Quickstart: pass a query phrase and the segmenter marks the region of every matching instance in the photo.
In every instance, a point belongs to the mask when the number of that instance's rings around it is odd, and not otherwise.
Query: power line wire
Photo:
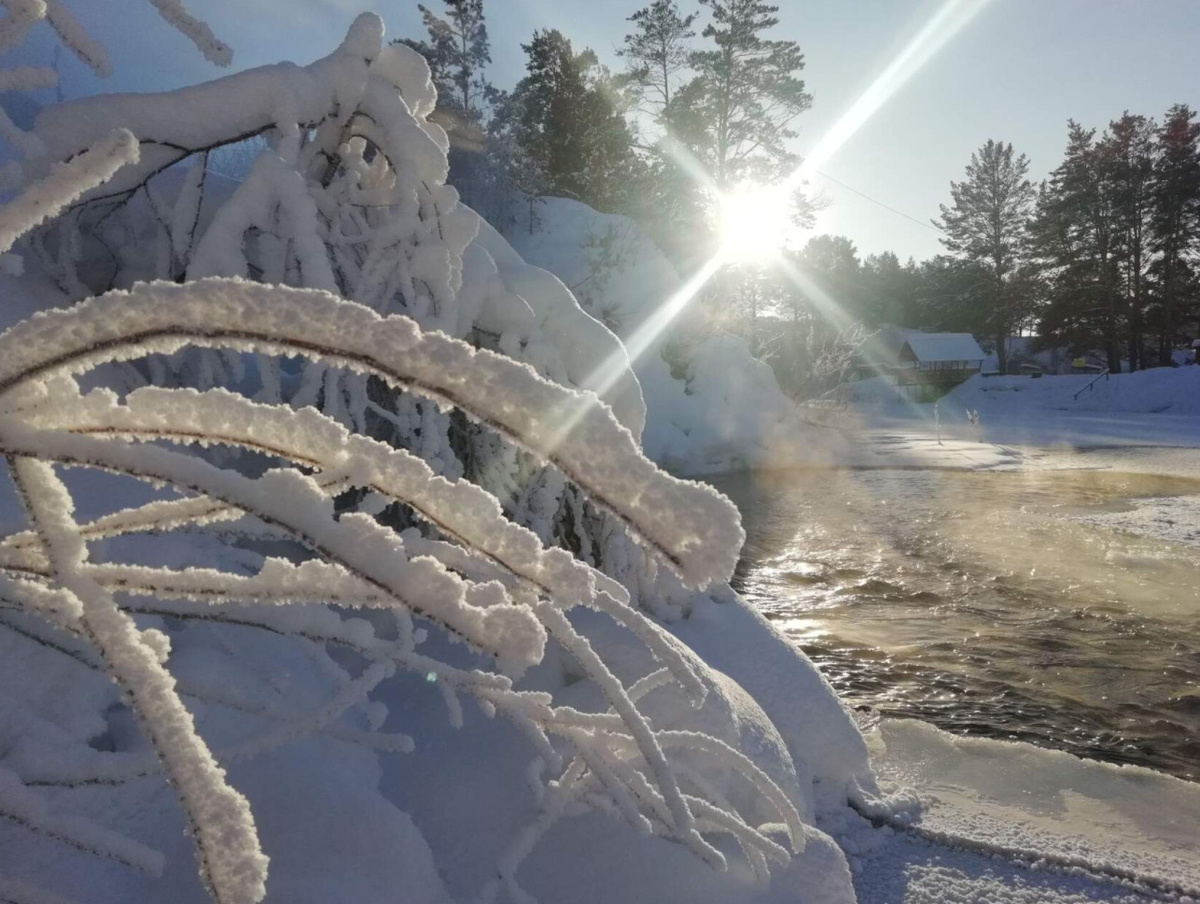
[[[944,233],[944,230],[932,223],[920,220],[860,191],[817,169],[816,173],[836,185],[894,214],[933,231]]]

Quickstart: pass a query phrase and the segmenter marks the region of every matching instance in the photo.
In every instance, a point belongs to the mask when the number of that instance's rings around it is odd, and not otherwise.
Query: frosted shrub
[[[72,376],[111,361],[174,353],[185,345],[307,357],[364,373],[457,409],[553,465],[619,518],[685,582],[696,587],[729,576],[739,535],[735,510],[715,492],[658,472],[607,410],[505,358],[420,329],[402,315],[387,318],[320,292],[209,278],[183,285],[152,283],[33,318],[0,336],[0,445],[32,525],[0,543],[0,591],[6,611],[38,616],[48,629],[25,628],[55,647],[68,640],[116,682],[139,717],[190,820],[203,876],[217,901],[256,901],[262,897],[266,870],[245,800],[226,785],[221,769],[197,734],[169,675],[169,641],[160,631],[139,631],[134,615],[146,613],[220,621],[226,618],[315,642],[348,645],[371,662],[357,679],[359,698],[397,667],[435,676],[444,693],[473,697],[486,713],[502,712],[534,738],[545,774],[544,822],[586,806],[607,809],[642,830],[675,838],[715,865],[725,862],[703,833],[731,832],[757,867],[789,853],[732,812],[683,791],[666,751],[683,746],[740,771],[775,809],[798,846],[803,830],[788,797],[747,758],[713,738],[685,732],[656,733],[637,708],[637,698],[664,682],[677,682],[698,697],[704,685],[670,638],[635,608],[620,585],[505,518],[495,498],[471,483],[446,481],[410,452],[354,435],[315,410],[266,405],[220,390],[142,388],[121,399],[108,389],[81,394]],[[313,555],[299,564],[268,557],[257,575],[88,562],[87,543],[104,537],[215,526],[222,530],[295,541]],[[55,466],[94,468],[173,488],[181,494],[81,523]],[[579,604],[597,609],[631,630],[662,665],[631,688],[620,684],[566,615]],[[603,691],[610,711],[588,714],[555,705],[548,694],[518,690],[512,680],[542,657],[547,636],[559,644]],[[334,514],[334,497],[354,486],[408,507],[441,539],[401,536],[364,513]],[[40,820],[18,773],[0,785],[0,812],[89,850],[104,851],[87,833],[72,834]],[[465,671],[421,654],[420,647],[430,625],[489,657],[494,668]],[[39,773],[38,781],[72,785],[129,779],[129,764],[112,772],[97,753]],[[276,464],[255,479],[184,450],[210,443],[253,450]],[[326,605],[385,610],[397,621],[397,639],[384,640],[361,623],[331,619]],[[324,726],[332,716],[325,711],[262,740],[263,747]],[[561,418],[583,406],[577,430],[560,437]],[[138,849],[137,864],[154,864],[152,854]]]
[[[637,438],[646,408],[616,337],[582,313],[568,291],[549,275],[525,266],[446,183],[448,143],[443,129],[427,120],[437,100],[424,59],[403,44],[384,45],[381,21],[364,14],[333,53],[305,67],[271,65],[182,90],[159,94],[84,98],[49,108],[38,116],[35,132],[51,159],[66,159],[108,135],[115,122],[135,137],[140,157],[104,184],[77,197],[56,220],[34,231],[27,242],[41,269],[76,300],[145,280],[226,276],[328,291],[384,314],[405,314],[420,325],[525,362],[543,376],[568,386],[611,385],[603,398]],[[550,544],[565,545],[633,590],[639,603],[667,616],[686,608],[688,595],[630,540],[623,525],[533,455],[412,392],[389,390],[382,382],[327,363],[286,361],[274,356],[190,350],[120,367],[123,389],[145,385],[250,388],[257,400],[315,407],[352,430],[413,451],[440,474],[479,483],[501,498],[507,512]]]
[[[515,877],[521,861],[559,818],[596,810],[683,845],[717,869],[726,868],[716,837],[731,838],[758,879],[803,846],[805,828],[789,796],[745,755],[707,733],[656,728],[638,707],[643,696],[673,684],[698,705],[707,690],[701,666],[635,604],[626,587],[540,532],[523,525],[446,454],[451,417],[481,450],[526,463],[557,499],[585,500],[646,568],[690,589],[729,579],[742,538],[735,508],[713,490],[665,475],[643,456],[631,431],[544,353],[531,368],[533,327],[500,333],[495,352],[455,339],[475,329],[461,270],[476,223],[444,185],[443,141],[412,110],[433,107],[423,62],[401,49],[382,56],[379,20],[362,16],[339,51],[299,79],[294,68],[258,70],[180,94],[214,115],[180,116],[165,99],[96,98],[42,114],[14,179],[18,191],[0,214],[0,252],[18,241],[68,295],[86,297],[97,278],[131,283],[65,309],[40,313],[0,335],[0,453],[27,520],[0,538],[0,630],[108,677],[135,716],[153,751],[106,751],[79,734],[49,732],[34,756],[16,742],[31,722],[21,682],[0,689],[0,817],[23,830],[154,875],[164,869],[161,853],[70,812],[71,792],[122,787],[161,774],[177,794],[208,894],[222,904],[261,901],[268,866],[248,802],[226,779],[225,765],[313,733],[398,754],[421,739],[349,728],[339,720],[398,670],[423,675],[458,725],[464,699],[519,726],[536,758],[526,777],[541,809],[533,824],[513,838],[485,895],[527,900]],[[196,623],[264,631],[312,650],[314,662],[332,647],[355,655],[333,667],[339,691],[320,706],[293,713],[249,704],[171,674],[177,627]],[[85,266],[88,242],[105,244],[139,192],[159,232],[154,275],[173,281],[133,282],[119,252],[107,277]],[[136,542],[184,533],[267,550],[254,570],[147,564]],[[264,132],[271,140],[244,181],[200,229],[205,149]],[[581,712],[519,682],[552,645],[572,660],[603,696],[602,709]],[[635,680],[622,682],[571,617],[577,607],[593,609],[624,628],[657,666]],[[0,41],[44,15],[70,46],[102,72],[108,63],[55,2],[0,0],[9,13]],[[209,748],[183,698],[237,709],[259,720],[259,733],[237,745]],[[93,517],[81,472],[152,489],[132,503]],[[217,62],[229,57],[209,31],[171,0],[153,0],[160,12]],[[706,790],[705,765],[740,777],[767,823]],[[169,209],[151,186],[153,175],[198,154]],[[0,875],[0,899],[29,903],[51,898],[22,880]],[[419,99],[402,99],[405,67],[416,67]]]

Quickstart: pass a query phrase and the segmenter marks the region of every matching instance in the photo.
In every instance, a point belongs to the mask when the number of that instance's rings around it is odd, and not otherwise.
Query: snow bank
[[[779,388],[771,368],[751,354],[743,339],[719,332],[688,341],[686,350],[674,348],[678,379],[664,358],[664,350],[679,336],[678,329],[668,328],[632,364],[645,399],[647,413],[642,445],[650,457],[671,470],[692,475],[712,474],[748,468],[785,467],[829,462],[845,450],[837,432],[806,423]],[[670,263],[629,217],[599,213],[571,199],[550,198],[538,207],[534,231],[517,224],[506,237],[525,260],[556,274],[572,291],[586,310],[627,341],[665,301],[676,293],[683,283]]]
[[[824,676],[782,635],[763,616],[739,600],[722,603],[707,602],[694,608],[690,618],[673,626],[673,632],[706,661],[738,682],[767,714],[783,738],[797,766],[827,788],[844,790],[857,782],[869,780],[866,747],[857,727]]]
[[[1137,446],[1200,446],[1200,366],[1180,366],[1098,377],[1093,375],[974,377],[944,395],[936,408],[943,435],[957,440],[1035,446],[1068,446],[1078,448]],[[902,399],[888,379],[880,377],[851,384],[851,411],[864,428],[902,432],[917,430],[926,435],[936,432],[934,404],[915,404]],[[978,429],[968,422],[967,411],[979,413]]]
[[[1035,379],[1027,376],[975,377],[950,392],[942,402],[947,408],[960,407],[977,408],[983,414],[1031,408],[1086,412],[1200,415],[1200,367],[1184,366],[1176,368],[1155,368],[1132,373],[1112,374],[1098,379],[1095,375],[1050,375]]]
[[[1200,414],[1200,366],[1152,368],[1138,372],[1098,376],[1094,374],[1048,375],[1037,378],[1029,376],[975,376],[949,391],[939,402],[942,411],[956,414],[967,409],[978,410],[982,417],[1008,416],[1033,410],[1070,412],[1187,415]],[[906,410],[927,411],[933,407],[928,404],[912,404],[899,397],[893,383],[886,376],[851,383],[850,399],[858,408],[885,409],[900,415]]]
[[[682,847],[656,838],[642,838],[612,818],[584,816],[565,822],[543,838],[517,874],[523,887],[542,901],[603,902],[624,901],[633,904],[685,900],[692,904],[760,904],[854,902],[846,859],[832,838],[812,825],[817,800],[808,768],[790,755],[794,745],[784,739],[755,696],[681,646],[706,687],[703,706],[693,708],[672,685],[654,686],[639,697],[639,706],[666,737],[688,738],[700,732],[741,751],[775,781],[806,822],[803,850],[787,864],[773,865],[769,882],[757,880],[742,858],[730,859],[729,872],[710,872]],[[448,890],[458,900],[473,900],[492,878],[490,863],[504,860],[513,840],[539,822],[536,801],[520,783],[495,781],[495,774],[517,774],[529,764],[531,753],[527,740],[507,721],[484,718],[474,709],[465,709],[458,737],[445,737],[441,713],[404,704],[423,692],[419,676],[401,677],[384,688],[380,699],[403,716],[405,729],[436,740],[420,744],[393,772],[385,772],[384,793],[415,819],[439,858]],[[578,667],[569,656],[552,654],[528,676],[528,687],[554,690],[556,698],[584,713],[602,712],[607,704],[595,683],[578,680]],[[620,629],[595,614],[580,611],[571,619],[623,681],[630,682],[652,665]],[[749,805],[747,784],[731,760],[712,760],[678,751],[687,765],[688,783],[739,806]],[[708,622],[723,620],[749,643],[761,636],[755,627],[739,626],[735,607],[721,605]],[[798,677],[797,691],[814,690],[796,662],[790,671],[778,671],[780,701],[785,681]],[[478,768],[479,750],[487,750],[488,769]],[[773,820],[779,817],[759,803],[761,817]]]
[[[465,253],[468,257],[486,254],[506,291],[489,295],[480,312],[480,326],[500,331],[502,348],[519,342],[527,355],[536,355],[536,348],[530,348],[530,341],[552,345],[569,381],[585,389],[598,389],[591,381],[605,362],[615,358],[622,363],[617,379],[601,393],[619,419],[636,438],[641,438],[647,422],[646,406],[639,386],[618,338],[600,322],[583,311],[570,291],[554,273],[528,262],[494,229],[481,218],[477,218],[478,232]]]

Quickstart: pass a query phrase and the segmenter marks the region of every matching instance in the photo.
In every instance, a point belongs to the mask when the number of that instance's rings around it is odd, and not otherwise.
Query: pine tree
[[[522,45],[528,56],[527,75],[513,91],[512,112],[507,119],[517,146],[544,179],[547,193],[577,199],[607,212],[626,208],[632,196],[639,167],[633,149],[633,138],[622,111],[615,105],[610,76],[590,49],[576,54],[569,40],[556,30],[537,31],[529,45]]]
[[[909,325],[924,329],[971,332],[982,335],[990,331],[988,312],[977,303],[993,282],[985,264],[970,259],[939,255],[921,263],[917,273],[914,299],[915,315]]]
[[[506,93],[497,107],[489,128],[486,143],[487,155],[503,184],[498,201],[490,205],[489,220],[501,228],[521,220],[528,233],[532,235],[538,224],[537,209],[551,189],[541,156],[521,143],[518,133],[518,124],[524,120],[524,103],[529,98],[526,94]],[[519,216],[510,216],[505,209],[513,205],[521,208]],[[507,197],[515,192],[516,198]]]
[[[422,53],[430,64],[432,78],[439,94],[438,109],[458,114],[466,123],[479,124],[494,93],[483,72],[491,62],[489,41],[483,8],[483,0],[443,0],[448,17],[440,17],[423,4],[417,5],[429,35],[429,42],[409,40],[402,42]]]
[[[789,126],[811,106],[811,98],[798,74],[804,67],[804,56],[795,41],[765,39],[762,34],[778,25],[777,7],[760,0],[700,0],[711,12],[712,20],[701,33],[715,44],[715,49],[693,52],[690,63],[698,75],[677,94],[667,112],[667,120],[679,139],[704,162],[717,187],[724,189],[744,181],[768,181],[779,176],[797,162],[786,143],[797,134]]]
[[[635,30],[624,37],[624,46],[616,53],[627,60],[627,80],[634,87],[645,111],[659,119],[672,102],[676,76],[688,66],[691,53],[689,42],[695,35],[692,26],[698,16],[698,12],[681,17],[677,4],[672,0],[656,0],[653,4],[634,13],[626,20],[634,24]]]
[[[429,64],[433,83],[438,93],[436,109],[431,119],[446,130],[450,145],[449,159],[451,180],[466,203],[495,215],[504,207],[504,200],[511,191],[506,159],[489,145],[486,125],[491,113],[503,101],[503,94],[488,81],[485,71],[491,62],[489,41],[482,0],[442,0],[447,10],[444,17],[419,4],[429,40],[404,39],[400,42],[420,52]]]
[[[1168,112],[1158,133],[1158,144],[1153,170],[1152,243],[1159,257],[1154,266],[1160,301],[1157,320],[1159,364],[1169,364],[1183,315],[1200,303],[1200,287],[1194,262],[1200,250],[1200,122],[1196,122],[1196,114],[1186,105],[1175,105]]]
[[[810,285],[805,291],[781,273],[776,275],[778,303],[790,322],[789,327],[779,330],[772,344],[779,349],[772,362],[784,390],[796,400],[818,397],[839,385],[848,377],[857,350],[864,338],[861,323],[857,320],[863,284],[863,269],[853,242],[843,236],[819,235],[810,239],[801,251],[788,254],[794,268],[802,272]],[[827,307],[832,300],[840,310],[832,311]]]
[[[1077,354],[1103,347],[1109,369],[1118,373],[1121,368],[1121,344],[1126,332],[1120,269],[1123,236],[1120,227],[1115,186],[1111,176],[1112,145],[1097,141],[1094,132],[1071,120],[1068,125],[1068,144],[1063,159],[1039,193],[1036,218],[1032,230],[1039,260],[1049,283],[1049,302],[1042,316],[1042,332],[1044,340],[1064,342]]]
[[[915,263],[911,258],[903,265],[895,253],[886,251],[880,254],[867,256],[862,265],[861,310],[860,317],[869,327],[876,328],[884,324],[913,325],[913,318],[917,315],[916,296],[919,280]]]
[[[1143,356],[1145,318],[1150,287],[1149,273],[1153,258],[1151,246],[1151,219],[1153,204],[1153,163],[1156,126],[1153,120],[1126,112],[1120,119],[1112,122],[1100,145],[1100,161],[1105,170],[1101,177],[1108,182],[1113,200],[1120,290],[1124,298],[1124,327],[1126,352],[1131,372],[1144,365]]]
[[[990,281],[980,295],[991,334],[995,337],[1000,371],[1007,372],[1007,339],[1026,315],[1027,300],[1019,296],[1016,277],[1027,257],[1027,230],[1035,199],[1035,188],[1027,178],[1029,164],[1026,155],[1015,155],[1011,144],[989,140],[971,156],[964,182],[951,182],[952,206],[941,205],[940,227],[947,233],[942,240],[948,249],[962,257],[986,266]]]

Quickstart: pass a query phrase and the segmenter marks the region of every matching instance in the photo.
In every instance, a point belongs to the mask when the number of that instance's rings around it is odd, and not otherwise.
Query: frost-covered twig
[[[12,771],[0,766],[0,818],[79,850],[112,859],[125,865],[153,875],[161,873],[163,866],[162,855],[146,846],[118,835],[82,818],[55,815],[45,801],[28,789]]]
[[[232,50],[225,44],[217,39],[208,25],[189,14],[180,0],[148,0],[158,11],[165,21],[192,41],[207,59],[216,66],[228,66],[232,61]]]
[[[55,164],[48,175],[25,188],[17,198],[0,208],[0,254],[7,252],[19,238],[35,227],[60,213],[63,209],[95,187],[107,181],[123,166],[137,161],[139,156],[138,144],[130,132],[120,129],[69,161]]]
[[[77,597],[83,607],[77,624],[102,656],[112,676],[139,715],[180,798],[192,830],[203,879],[218,904],[236,904],[259,901],[264,896],[267,860],[259,847],[253,820],[246,799],[227,785],[223,773],[196,732],[192,719],[175,694],[174,682],[127,616],[121,614],[110,596],[81,570],[88,554],[72,517],[73,506],[69,494],[48,464],[24,457],[9,459],[9,465],[56,576],[63,589]]]
[[[318,554],[342,566],[398,604],[445,627],[459,637],[494,654],[504,669],[518,671],[539,660],[544,636],[526,607],[511,605],[500,585],[467,585],[429,559],[406,559],[400,539],[364,515],[349,515],[335,520],[331,500],[310,480],[290,471],[274,471],[256,481],[212,466],[199,459],[151,446],[133,448],[85,436],[39,431],[0,421],[0,450],[3,454],[38,457],[74,465],[99,467],[143,479],[162,482],[220,499],[278,526]]]
[[[239,744],[214,751],[215,759],[225,765],[239,760],[252,758],[304,735],[321,733],[348,709],[361,703],[380,682],[392,674],[393,668],[390,663],[375,663],[368,667],[360,677],[346,683],[334,698],[315,710],[287,718],[272,714],[271,727],[261,734]],[[93,757],[92,762],[84,763],[47,761],[44,757],[34,767],[23,770],[22,778],[27,785],[78,787],[84,785],[115,785],[158,773],[159,761],[155,757],[136,754],[116,756],[110,754]],[[391,749],[401,752],[412,751],[412,739],[392,739]]]

